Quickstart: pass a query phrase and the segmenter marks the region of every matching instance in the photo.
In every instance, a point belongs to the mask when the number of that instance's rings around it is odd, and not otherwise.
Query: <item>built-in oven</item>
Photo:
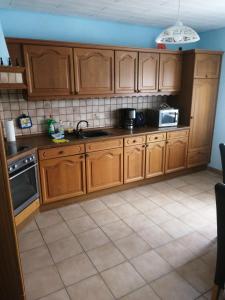
[[[9,177],[12,197],[14,212],[15,217],[18,214],[28,206],[34,201],[39,198],[38,175],[38,166],[37,159],[35,154],[30,154],[18,160],[11,162],[8,166]]]

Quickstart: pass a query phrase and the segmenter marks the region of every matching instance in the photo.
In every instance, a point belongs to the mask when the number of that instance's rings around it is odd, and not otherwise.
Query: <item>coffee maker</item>
[[[119,110],[119,119],[120,127],[127,129],[128,129],[132,130],[134,127],[134,125],[136,117],[136,109],[132,108],[124,108]]]

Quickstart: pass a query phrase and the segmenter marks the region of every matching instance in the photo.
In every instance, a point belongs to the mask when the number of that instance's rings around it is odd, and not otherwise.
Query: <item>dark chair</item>
[[[225,184],[219,183],[215,186],[216,201],[217,219],[217,258],[215,276],[214,282],[215,284],[212,295],[212,300],[216,300],[219,299],[220,294],[221,290],[224,290],[225,278]]]
[[[220,144],[219,145],[221,156],[222,167],[223,173],[223,183],[225,183],[225,144],[222,143]]]

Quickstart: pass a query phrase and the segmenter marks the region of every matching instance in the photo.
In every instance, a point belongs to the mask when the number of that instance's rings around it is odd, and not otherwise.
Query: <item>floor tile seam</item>
[[[67,295],[69,299],[70,300],[72,300],[67,291],[66,288],[63,287],[63,288],[58,289],[50,293],[45,295],[40,298],[34,299],[32,300],[41,300],[46,297],[51,296],[51,295],[56,293],[64,289],[65,290]]]

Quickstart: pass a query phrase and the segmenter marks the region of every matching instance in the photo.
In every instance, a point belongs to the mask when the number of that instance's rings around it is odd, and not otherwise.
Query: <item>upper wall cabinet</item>
[[[110,94],[114,93],[114,50],[91,49],[79,48],[74,48],[74,53],[75,75],[75,86],[77,94],[89,95],[94,94]]]
[[[122,51],[115,51],[115,92],[118,93],[132,93],[137,92],[137,75],[138,57],[138,53],[136,52]]]
[[[181,76],[182,58],[180,54],[169,54],[163,53],[165,54],[160,54],[160,64],[159,85],[159,91],[179,91],[181,86]]]
[[[195,66],[194,77],[197,78],[218,78],[219,76],[221,59],[220,55],[208,54],[196,54],[195,61]]]
[[[74,93],[74,84],[73,57],[71,48],[52,46],[25,45],[24,48],[25,64],[27,72],[28,91],[28,95],[36,97],[45,96],[66,96],[70,95]]]
[[[155,53],[147,53],[139,52],[139,66],[138,87],[138,92],[144,92],[142,93],[149,92],[156,92],[158,89],[158,80],[159,54]]]

